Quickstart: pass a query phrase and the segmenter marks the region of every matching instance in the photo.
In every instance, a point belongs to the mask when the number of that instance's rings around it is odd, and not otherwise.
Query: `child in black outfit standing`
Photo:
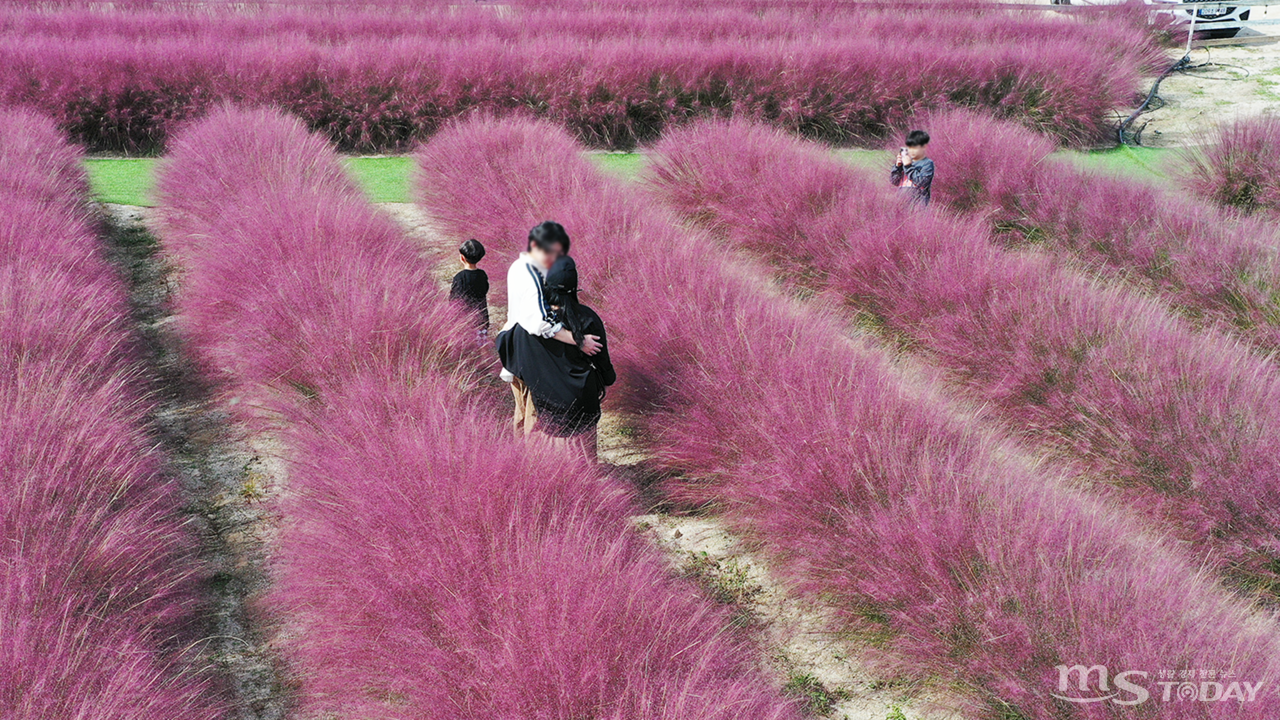
[[[477,266],[485,254],[485,247],[475,239],[468,239],[459,249],[460,259],[464,269],[458,272],[453,278],[450,293],[450,299],[460,301],[475,312],[481,342],[487,338],[489,319],[487,300],[489,285],[487,274]]]

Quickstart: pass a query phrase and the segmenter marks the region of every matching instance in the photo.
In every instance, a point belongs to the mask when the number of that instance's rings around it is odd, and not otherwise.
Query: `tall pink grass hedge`
[[[1103,663],[1112,668],[1232,666],[1239,676],[1274,676],[1274,632],[1113,511],[1066,489],[1050,475],[1028,468],[994,441],[958,418],[937,395],[898,376],[883,353],[846,337],[836,320],[773,294],[745,267],[593,169],[564,131],[542,123],[478,121],[440,133],[418,156],[422,203],[451,235],[490,238],[495,255],[518,251],[522,229],[548,216],[563,223],[572,237],[588,300],[607,321],[621,383],[612,396],[660,468],[675,499],[713,504],[731,526],[757,544],[800,593],[836,609],[837,629],[872,633],[886,675],[930,679],[972,700],[963,713],[972,718],[1120,718],[1130,712],[1107,704],[1080,706],[1054,700],[1058,663]],[[1264,717],[1278,702],[1271,694],[1254,705],[1165,704],[1145,709],[1163,718]]]
[[[0,385],[0,567],[0,715],[14,720],[156,718],[216,719],[222,712],[189,645],[198,638],[199,578],[194,545],[178,511],[182,503],[143,429],[148,408],[134,350],[124,287],[101,256],[87,204],[87,186],[78,151],[69,146],[48,120],[28,113],[0,112],[0,307],[0,349],[7,361]]]
[[[185,269],[179,308],[190,340],[230,393],[287,421],[272,430],[288,449],[290,477],[281,508],[285,522],[276,553],[276,583],[264,606],[279,614],[279,640],[292,670],[301,713],[367,718],[795,718],[794,704],[779,697],[755,666],[753,647],[726,629],[726,617],[688,585],[670,579],[662,562],[627,524],[627,496],[573,454],[515,441],[496,404],[500,389],[480,382],[473,327],[428,274],[408,240],[363,199],[324,140],[275,111],[221,110],[178,137],[160,178],[165,243]]]
[[[649,0],[639,3],[617,0],[526,0],[498,5],[483,2],[468,6],[454,3],[450,0],[417,0],[410,2],[375,0],[353,3],[348,0],[251,0],[247,2],[194,4],[188,0],[123,0],[111,5],[110,10],[133,14],[153,12],[190,12],[195,5],[204,13],[224,13],[267,14],[280,11],[319,14],[330,12],[345,13],[353,11],[382,12],[393,10],[402,15],[409,14],[472,11],[522,14],[551,11],[579,13],[594,11],[654,12],[675,9],[693,10],[703,14],[731,10],[758,15],[780,12],[806,13],[820,16],[836,12],[881,12],[885,6],[870,0],[696,0],[689,2],[678,0]],[[1004,15],[1008,5],[987,0],[904,0],[894,6],[904,11],[979,11]],[[0,7],[28,11],[35,9],[50,11],[103,9],[99,0],[43,0],[36,4],[28,0],[3,0]],[[1115,12],[1117,8],[1091,7],[1082,9],[1082,13],[1105,14]],[[1127,6],[1134,11],[1134,3]],[[1033,17],[1041,14],[1028,12]]]
[[[1274,228],[1261,221],[1237,221],[1194,199],[1175,197],[1143,182],[1081,171],[1064,162],[1048,157],[1053,142],[1016,126],[974,113],[942,113],[925,120],[936,139],[929,150],[943,172],[935,189],[935,198],[953,209],[986,220],[1003,244],[1015,247],[1030,246],[1081,259],[1087,267],[1110,279],[1120,279],[1157,293],[1181,315],[1201,326],[1219,326],[1270,354],[1280,349],[1280,253],[1276,249]],[[1259,152],[1259,163],[1274,153],[1268,150]]]
[[[297,115],[347,151],[376,152],[407,148],[452,118],[474,114],[532,115],[561,123],[588,145],[628,149],[696,116],[749,117],[829,141],[874,143],[916,111],[940,107],[984,107],[1077,144],[1092,142],[1106,129],[1111,109],[1128,103],[1143,70],[1159,55],[1143,21],[1133,18],[1088,22],[955,10],[947,21],[855,9],[838,16],[774,12],[758,19],[752,11],[729,8],[704,19],[669,6],[659,10],[521,11],[508,18],[493,12],[379,13],[353,10],[308,17],[299,12],[178,14],[71,11],[69,15],[9,11],[0,30],[0,103],[32,106],[55,117],[65,131],[94,150],[149,152],[160,149],[173,130],[224,102],[273,104]]]
[[[1280,433],[1280,377],[1269,363],[1222,336],[1197,334],[1155,303],[1123,291],[1101,288],[1045,256],[1007,252],[993,245],[981,225],[936,212],[910,213],[884,177],[871,177],[836,160],[825,150],[757,126],[715,123],[674,134],[658,147],[653,173],[655,191],[678,212],[712,230],[730,247],[748,250],[767,260],[781,276],[813,293],[830,294],[855,313],[864,313],[943,370],[946,379],[980,404],[1011,433],[1046,450],[1124,506],[1153,519],[1160,529],[1188,542],[1251,591],[1256,585],[1270,596],[1277,588],[1276,559],[1280,557],[1280,462],[1271,439]]]
[[[1274,218],[1280,215],[1280,161],[1275,152],[1280,143],[1280,117],[1268,114],[1221,123],[1203,139],[1203,143],[1184,151],[1183,185],[1189,192],[1219,205],[1249,214],[1262,214]]]
[[[407,384],[428,368],[459,373],[464,384],[477,360],[474,339],[458,330],[456,313],[435,307],[434,280],[393,220],[372,210],[363,194],[352,185],[324,138],[308,134],[277,113],[220,110],[176,142],[156,183],[162,203],[165,247],[183,272],[178,321],[203,372],[238,410],[239,420],[250,422],[309,399],[323,400],[340,391],[352,376],[401,377]]]
[[[137,42],[164,39],[209,40],[238,43],[293,36],[317,43],[337,44],[358,39],[374,40],[472,38],[522,42],[550,35],[592,39],[643,38],[702,43],[747,38],[758,40],[807,40],[845,36],[930,40],[949,46],[963,39],[965,44],[1057,41],[1065,38],[1087,43],[1113,57],[1152,66],[1164,60],[1157,47],[1140,33],[1146,19],[1129,8],[1099,6],[1072,13],[1073,23],[1035,11],[1019,12],[989,3],[929,3],[927,8],[897,5],[891,10],[873,4],[815,3],[813,7],[755,7],[719,1],[712,6],[693,10],[686,4],[611,5],[598,3],[578,8],[555,3],[541,8],[526,3],[504,12],[480,5],[393,12],[378,7],[341,5],[332,7],[274,5],[243,13],[232,7],[208,8],[200,14],[178,8],[106,13],[90,9],[42,11],[0,6],[0,34],[64,42],[94,38],[113,38]]]

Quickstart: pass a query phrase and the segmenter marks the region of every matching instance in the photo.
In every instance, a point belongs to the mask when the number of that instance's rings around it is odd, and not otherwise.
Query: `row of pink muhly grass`
[[[178,513],[181,502],[143,430],[148,408],[137,366],[124,287],[102,256],[87,203],[87,187],[79,151],[69,146],[48,120],[26,113],[0,112],[0,308],[0,347],[7,362],[0,383],[0,641],[0,716],[15,720],[153,718],[213,719],[221,714],[188,649],[200,627],[192,621],[199,600],[194,544]]]
[[[297,686],[301,712],[367,718],[794,718],[795,711],[754,667],[754,649],[726,628],[726,617],[689,586],[666,576],[662,562],[625,521],[630,505],[621,489],[571,454],[515,441],[496,408],[501,389],[479,382],[473,327],[447,299],[392,221],[374,210],[345,175],[332,148],[297,121],[269,111],[223,110],[178,137],[160,176],[165,245],[186,269],[179,304],[185,336],[230,393],[249,417],[266,412],[287,421],[274,429],[290,455],[274,586],[264,606],[280,618],[280,640]]]
[[[1186,190],[1219,205],[1249,214],[1261,214],[1273,220],[1280,216],[1280,157],[1275,150],[1280,144],[1280,116],[1262,115],[1222,123],[1207,135],[1204,143],[1185,150],[1183,184]]]
[[[89,9],[71,9],[59,12],[0,7],[0,35],[63,41],[106,37],[150,42],[159,39],[214,40],[231,44],[289,35],[320,43],[337,43],[358,39],[492,38],[513,42],[555,35],[595,39],[642,38],[704,43],[739,38],[767,41],[859,36],[889,39],[926,39],[947,46],[959,44],[1036,43],[1070,38],[1088,43],[1096,52],[1141,66],[1163,62],[1163,53],[1142,33],[1151,29],[1131,8],[1099,7],[1070,14],[1071,21],[1043,12],[1012,12],[999,6],[943,3],[926,9],[874,6],[813,9],[772,8],[761,10],[727,3],[698,12],[670,5],[584,8],[525,7],[506,14],[480,6],[391,13],[367,6],[326,8],[271,7],[247,14],[229,6],[198,13],[176,9],[109,14]]]
[[[826,32],[773,39],[738,35],[706,41],[638,35],[607,36],[607,28],[563,29],[508,38],[499,33],[398,36],[358,35],[335,42],[289,31],[238,40],[234,26],[221,33],[222,15],[213,14],[198,34],[100,34],[82,22],[83,33],[56,38],[26,32],[20,23],[0,36],[0,104],[29,105],[53,116],[70,135],[95,150],[146,152],[161,148],[174,129],[225,102],[274,104],[295,114],[345,149],[365,152],[401,149],[432,134],[446,120],[475,113],[531,115],[561,123],[588,145],[628,149],[698,115],[754,118],[815,137],[842,142],[876,142],[913,113],[936,107],[984,107],[1077,144],[1092,142],[1107,128],[1112,108],[1128,103],[1155,51],[1144,24],[1118,21],[1097,34],[1067,31],[1069,20],[1055,22],[1063,31],[1046,36],[1045,21],[1024,21],[1015,41],[1003,36],[982,40],[965,33],[972,23],[939,22],[925,35]],[[148,28],[151,15],[136,20]]]
[[[105,8],[96,0],[43,0],[36,5],[28,0],[2,0],[0,11],[30,13],[34,11],[48,13],[91,10],[102,16],[126,14],[186,13],[192,15],[241,14],[268,18],[274,14],[304,13],[316,16],[328,14],[376,13],[403,18],[417,15],[483,13],[506,17],[527,17],[555,13],[582,15],[599,14],[659,14],[672,11],[701,15],[734,12],[759,18],[767,15],[789,13],[808,15],[819,19],[840,14],[860,14],[870,17],[886,11],[885,4],[871,0],[649,0],[639,3],[628,0],[524,0],[496,5],[485,2],[466,5],[447,0],[417,0],[413,2],[371,0],[354,4],[348,0],[252,0],[230,4],[206,4],[195,10],[189,0],[123,0]],[[984,0],[903,0],[892,5],[895,12],[912,12],[989,14],[1000,18],[1029,17],[1053,21],[1061,18],[1061,13],[1044,13],[1040,8],[1015,11],[1009,4]],[[1146,10],[1141,4],[1129,3],[1123,6],[1076,8],[1068,17],[1121,15],[1136,20],[1147,16]],[[984,27],[979,31],[987,33],[1000,30]]]
[[[799,592],[833,606],[841,630],[871,633],[886,674],[931,679],[972,698],[966,718],[1126,718],[1133,712],[1107,703],[1084,706],[1056,700],[1058,664],[1104,664],[1113,669],[1231,667],[1238,677],[1273,678],[1274,628],[1249,617],[1241,605],[1103,505],[1063,488],[1053,477],[1030,469],[949,411],[947,403],[896,375],[883,353],[848,337],[832,319],[780,297],[700,235],[678,229],[667,216],[597,173],[563,130],[529,121],[481,121],[440,133],[418,156],[422,203],[453,237],[479,237],[499,256],[518,251],[523,228],[551,217],[567,226],[585,283],[584,301],[603,313],[621,381],[613,393],[615,407],[628,413],[653,461],[670,474],[667,485],[677,500],[711,503],[730,525],[760,547]],[[1158,703],[1146,707],[1163,718],[1258,718],[1277,711],[1280,699],[1269,693],[1251,704]]]
[[[1072,469],[1134,511],[1147,515],[1246,585],[1272,593],[1279,583],[1275,563],[1280,557],[1280,460],[1273,443],[1280,430],[1280,378],[1271,365],[1229,339],[1194,332],[1153,302],[1124,291],[1100,287],[1046,256],[1008,252],[993,245],[984,227],[937,211],[910,212],[887,180],[844,165],[823,149],[761,127],[740,123],[711,123],[672,135],[659,146],[652,172],[655,192],[682,215],[712,230],[729,245],[763,256],[783,277],[810,292],[829,294],[855,312],[864,313],[924,356],[1011,432],[1069,461]],[[944,163],[937,182],[949,182]]]
[[[1093,270],[1110,278],[1119,278],[1156,291],[1181,314],[1201,325],[1220,325],[1267,352],[1280,351],[1280,253],[1276,249],[1274,227],[1264,222],[1236,220],[1194,199],[1178,199],[1144,182],[1084,172],[1049,156],[1054,142],[1017,126],[975,113],[940,114],[924,121],[937,139],[929,150],[941,169],[934,197],[956,211],[981,218],[993,227],[1001,241],[1010,246],[1029,246],[1077,257]],[[1236,173],[1263,176],[1267,173],[1246,166],[1266,166],[1274,146],[1259,145],[1250,150],[1204,150],[1203,178],[1195,183],[1207,192],[1235,193]],[[1239,136],[1266,137],[1265,130],[1241,130]],[[1237,170],[1226,167],[1233,156],[1246,165]],[[1222,179],[1214,181],[1215,167],[1221,167]]]

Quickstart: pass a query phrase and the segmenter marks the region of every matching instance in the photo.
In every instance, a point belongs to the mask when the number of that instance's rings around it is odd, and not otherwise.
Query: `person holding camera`
[[[891,171],[891,183],[910,195],[910,203],[928,206],[930,199],[930,191],[935,169],[933,161],[925,155],[930,138],[924,130],[912,130],[906,137],[905,145],[899,149],[894,166]]]

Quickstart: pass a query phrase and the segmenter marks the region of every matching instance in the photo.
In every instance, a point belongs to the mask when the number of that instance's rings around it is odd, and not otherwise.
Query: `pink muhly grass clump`
[[[193,616],[197,608],[192,541],[176,518],[179,501],[161,479],[155,458],[147,455],[148,440],[138,428],[138,410],[124,404],[134,387],[117,376],[92,388],[72,370],[58,364],[35,362],[11,369],[13,376],[0,385],[0,472],[6,480],[0,507],[0,530],[7,543],[0,559],[6,569],[0,592],[0,705],[9,719],[28,720],[67,717],[91,719],[180,717],[213,719],[222,715],[183,646],[194,638]],[[20,351],[7,322],[0,329],[6,352]],[[11,300],[7,287],[0,288],[7,305]],[[76,356],[73,362],[92,362],[92,358]]]
[[[485,120],[445,130],[419,153],[421,201],[449,233],[510,240],[491,252],[515,252],[526,227],[548,217],[566,224],[584,278],[587,298],[608,323],[621,385],[611,397],[630,414],[648,451],[671,474],[668,485],[678,500],[712,503],[735,529],[759,545],[797,590],[836,608],[841,629],[869,632],[878,639],[886,674],[931,678],[973,698],[966,717],[1121,718],[1125,712],[1112,706],[1071,707],[1052,699],[1059,663],[1103,663],[1114,668],[1235,665],[1241,676],[1273,677],[1273,630],[1112,510],[1066,489],[1050,475],[1030,469],[953,414],[938,396],[897,376],[882,352],[845,337],[839,323],[770,293],[750,272],[594,170],[563,131],[541,122]],[[1278,704],[1270,695],[1256,705],[1206,708],[1174,703],[1159,707],[1163,718],[1262,717]]]
[[[466,358],[477,359],[473,334],[459,329],[460,315],[440,300],[441,290],[393,220],[373,210],[322,138],[309,134],[297,120],[269,110],[246,111],[222,109],[196,125],[175,141],[158,180],[166,250],[176,257],[185,275],[177,303],[184,333],[208,374],[215,377],[224,391],[252,407],[270,401],[283,391],[291,398],[323,396],[339,390],[352,374],[367,373],[402,376],[408,382],[426,367],[456,366]],[[250,419],[254,411],[245,409],[241,419]]]
[[[948,380],[984,406],[1012,434],[1040,445],[1125,505],[1208,553],[1212,562],[1252,590],[1274,593],[1280,582],[1273,563],[1280,555],[1280,462],[1271,439],[1280,433],[1280,379],[1272,366],[1225,337],[1193,332],[1152,302],[1121,290],[1101,288],[1046,257],[997,249],[977,224],[936,212],[910,213],[893,189],[834,159],[824,150],[758,126],[714,122],[670,136],[658,149],[653,172],[655,191],[682,214],[715,231],[727,244],[760,254],[784,277],[811,292],[830,293],[855,312],[865,313],[945,371]]]
[[[1267,114],[1220,124],[1198,144],[1184,151],[1183,186],[1190,192],[1218,205],[1248,214],[1256,213],[1274,216],[1280,214],[1280,162],[1275,149],[1280,146],[1280,116]]]
[[[73,207],[87,208],[88,187],[87,178],[81,165],[82,153],[66,142],[62,133],[46,118],[31,111],[0,108],[0,167],[4,167],[4,174],[0,176],[0,192],[11,198],[19,197]]]
[[[189,338],[220,364],[221,379],[279,412],[290,422],[275,430],[291,458],[276,560],[276,583],[265,605],[279,613],[279,638],[294,673],[303,714],[338,713],[345,717],[420,718],[795,718],[793,702],[781,699],[754,665],[755,648],[725,628],[728,618],[689,586],[674,580],[625,520],[631,504],[616,486],[567,452],[515,441],[496,411],[499,389],[480,383],[471,323],[428,274],[407,239],[361,197],[324,141],[275,111],[223,109],[178,137],[159,184],[166,219],[163,238],[184,267],[182,307]],[[282,377],[307,377],[316,392],[299,394]],[[394,336],[394,345],[370,340]]]
[[[305,706],[353,717],[408,718],[683,718],[688,720],[798,717],[754,668],[755,649],[724,629],[728,618],[690,588],[672,582],[651,549],[622,519],[630,505],[619,489],[570,456],[513,441],[506,426],[468,406],[454,386],[431,378],[412,390],[372,381],[357,384],[331,407],[315,413],[293,437],[292,496],[284,507],[290,530],[279,559],[284,570],[272,600],[290,611],[289,625],[300,628],[290,642],[303,679]]]
[[[957,212],[973,213],[1015,230],[1026,203],[1036,201],[1037,178],[1045,174],[1062,174],[1066,167],[1053,162],[1049,157],[1058,147],[1052,138],[976,111],[953,111],[935,113],[912,120],[911,128],[925,128],[932,136],[927,152],[939,168],[938,182],[933,189],[933,197]]]
[[[929,149],[940,170],[933,197],[953,209],[980,217],[990,224],[1001,241],[1010,246],[1027,245],[1080,258],[1092,271],[1154,290],[1180,314],[1199,325],[1218,325],[1267,352],[1280,351],[1280,256],[1274,244],[1274,229],[1259,220],[1238,221],[1200,202],[1174,196],[1144,182],[1081,171],[1048,155],[1053,143],[1021,127],[977,113],[939,113],[921,120],[935,139]]]
[[[0,351],[9,362],[0,383],[0,533],[0,566],[0,714],[16,720],[148,718],[175,717],[212,720],[222,714],[186,645],[195,638],[199,601],[194,544],[179,515],[181,500],[160,466],[144,427],[148,408],[137,366],[124,287],[99,253],[86,205],[86,183],[78,153],[57,134],[51,122],[26,112],[0,113],[0,198],[6,211],[0,219],[0,307]]]

